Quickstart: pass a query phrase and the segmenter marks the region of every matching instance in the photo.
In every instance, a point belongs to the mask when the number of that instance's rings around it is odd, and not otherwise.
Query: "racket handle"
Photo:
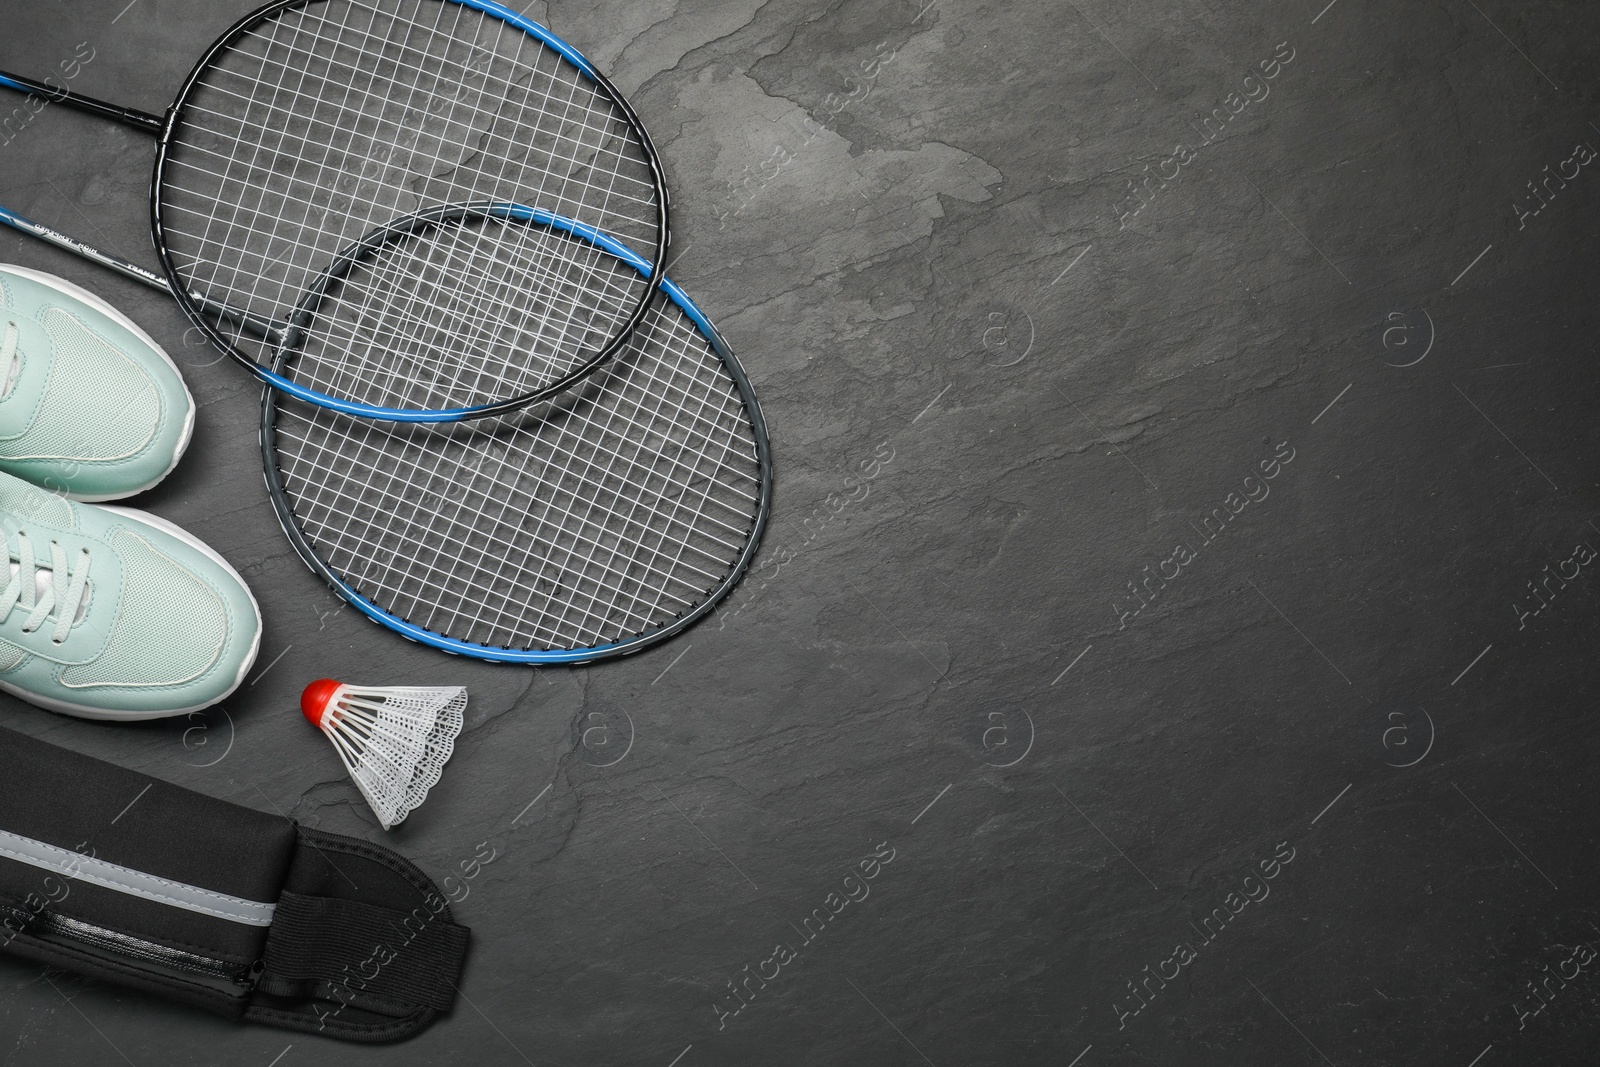
[[[0,85],[99,116],[159,136],[165,127],[165,120],[157,116],[106,102],[16,74],[0,71]]]

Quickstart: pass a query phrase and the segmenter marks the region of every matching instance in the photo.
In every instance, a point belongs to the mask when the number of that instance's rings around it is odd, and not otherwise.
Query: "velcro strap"
[[[276,996],[311,996],[361,1006],[428,1007],[444,1013],[452,1007],[467,948],[469,931],[421,905],[408,913],[355,901],[304,895],[286,891],[280,897],[267,942],[259,991]]]

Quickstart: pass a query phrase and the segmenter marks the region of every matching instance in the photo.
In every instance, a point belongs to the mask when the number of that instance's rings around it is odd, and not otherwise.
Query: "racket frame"
[[[299,526],[277,462],[276,437],[277,392],[264,389],[260,432],[264,478],[275,513],[296,553],[334,592],[372,621],[408,639],[445,652],[493,662],[528,665],[578,665],[639,652],[677,635],[713,611],[747,572],[759,548],[773,505],[773,472],[767,425],[745,370],[718,329],[680,286],[667,277],[656,274],[650,262],[608,235],[586,228],[568,231],[589,239],[648,278],[661,277],[657,288],[689,317],[707,340],[734,382],[753,429],[760,477],[759,501],[750,534],[730,573],[691,610],[657,628],[609,644],[569,650],[533,650],[485,645],[449,637],[413,624],[364,597],[321,559]]]
[[[159,275],[0,207],[0,222],[145,284],[168,291],[194,325],[212,343],[267,385],[320,407],[363,418],[400,423],[428,423],[464,421],[509,413],[558,395],[590,375],[624,348],[653,303],[657,286],[647,287],[631,315],[608,343],[558,379],[525,394],[478,405],[437,410],[392,408],[347,400],[301,386],[248,355],[218,327],[218,317],[240,325],[241,314],[189,291],[177,268],[166,241],[162,192],[174,139],[191,98],[216,60],[243,35],[270,18],[323,0],[275,0],[239,19],[204,52],[184,81],[174,102],[163,118],[0,70],[0,85],[132,127],[156,136],[156,155],[150,193],[151,236],[163,272]],[[531,36],[560,55],[613,102],[641,144],[656,192],[657,238],[644,275],[647,280],[659,277],[670,247],[670,196],[659,152],[636,112],[617,87],[576,49],[539,24],[494,0],[441,0],[499,19]],[[641,257],[628,248],[628,262]],[[260,335],[258,327],[243,323],[250,332]],[[553,221],[563,217],[544,212]]]

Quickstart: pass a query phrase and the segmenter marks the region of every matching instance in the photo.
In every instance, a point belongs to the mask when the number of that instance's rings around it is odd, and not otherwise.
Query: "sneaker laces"
[[[39,629],[53,611],[57,619],[51,635],[52,643],[63,644],[75,620],[88,582],[91,556],[87,549],[81,549],[70,571],[66,550],[56,541],[50,541],[50,564],[48,568],[36,565],[33,543],[25,531],[19,530],[15,534],[16,550],[11,555],[18,565],[6,587],[0,590],[0,619],[7,619],[19,605],[30,612],[22,624],[22,633],[32,633]],[[65,596],[60,595],[60,579],[65,574],[68,578]],[[52,573],[48,584],[40,581],[40,572],[47,569]]]

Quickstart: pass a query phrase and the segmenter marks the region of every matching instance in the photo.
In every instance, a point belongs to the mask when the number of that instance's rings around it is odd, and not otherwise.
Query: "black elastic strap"
[[[310,997],[389,1012],[402,1012],[425,1006],[444,1013],[451,1008],[465,959],[470,931],[423,904],[408,913],[356,901],[284,892],[280,897],[266,947],[263,974],[256,988],[271,996]]]

